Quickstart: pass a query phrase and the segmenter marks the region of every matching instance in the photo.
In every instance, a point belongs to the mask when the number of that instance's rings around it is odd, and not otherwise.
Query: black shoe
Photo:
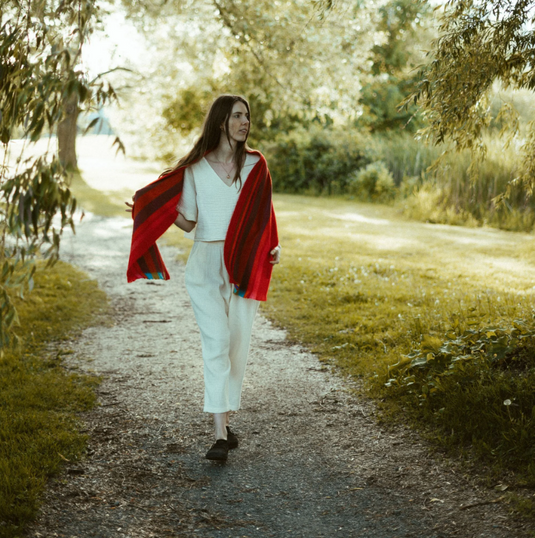
[[[236,435],[232,432],[228,426],[226,427],[227,431],[227,435],[228,447],[230,449],[234,449],[238,447],[238,439]]]
[[[228,456],[229,444],[227,440],[223,439],[218,439],[212,446],[207,453],[205,457],[207,459],[219,461],[226,461]]]

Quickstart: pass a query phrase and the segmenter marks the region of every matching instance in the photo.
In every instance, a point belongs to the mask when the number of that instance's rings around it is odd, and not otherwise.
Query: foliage
[[[471,444],[481,457],[491,462],[497,458],[511,468],[524,472],[531,483],[535,483],[534,447],[535,443],[535,396],[532,389],[535,382],[535,323],[515,320],[510,327],[496,326],[458,331],[453,328],[446,333],[444,339],[424,337],[421,345],[389,369],[389,379],[386,385],[397,398],[403,400],[409,399],[417,408],[417,413],[423,415],[446,436],[448,444],[465,446]]]
[[[408,0],[392,0],[378,8],[379,18],[377,27],[387,38],[381,43],[375,44],[371,50],[372,71],[373,76],[370,81],[363,86],[359,102],[362,108],[362,114],[357,121],[358,126],[368,126],[373,132],[403,129],[411,133],[423,125],[415,104],[400,111],[398,106],[405,97],[414,90],[417,79],[416,66],[424,61],[421,50],[431,41],[432,23],[428,2]]]
[[[468,329],[460,334],[453,328],[445,334],[445,340],[424,339],[420,348],[411,352],[401,361],[392,366],[389,370],[391,377],[386,386],[404,386],[417,393],[422,401],[426,400],[435,393],[440,391],[440,378],[456,374],[456,368],[461,362],[486,360],[489,364],[500,367],[519,360],[518,351],[527,345],[533,345],[535,336],[535,328],[529,326],[521,320],[515,320],[512,326],[506,329],[498,327],[486,327],[478,329]],[[400,371],[407,377],[400,377]],[[528,357],[522,356],[524,360]]]
[[[427,180],[426,171],[440,155],[444,148],[431,146],[424,144],[409,133],[396,133],[375,133],[371,139],[370,152],[373,156],[373,160],[380,160],[385,162],[390,172],[393,176],[395,185],[400,186],[405,178],[417,178],[422,181]]]
[[[456,149],[471,149],[484,156],[486,149],[483,136],[491,120],[490,98],[494,82],[498,80],[504,88],[533,90],[535,86],[533,55],[535,36],[531,25],[533,4],[532,0],[520,0],[514,3],[508,0],[450,1],[445,4],[439,29],[440,37],[434,43],[430,54],[432,61],[422,69],[421,79],[416,90],[406,99],[405,103],[419,102],[429,125],[423,132],[424,136],[436,143],[451,139]],[[532,190],[535,166],[535,125],[531,124],[524,138],[520,160],[521,164],[514,179],[509,184],[511,189],[519,181],[530,194]],[[508,103],[504,103],[497,118],[503,125],[502,134],[507,133],[510,141],[519,133],[518,112]]]
[[[395,199],[406,215],[414,219],[437,223],[477,226],[486,225],[514,231],[531,231],[535,223],[535,200],[527,195],[520,185],[511,186],[507,203],[497,204],[495,200],[515,175],[518,167],[517,149],[514,144],[506,148],[496,136],[488,136],[484,139],[489,151],[485,159],[478,164],[476,182],[470,169],[471,157],[469,150],[458,153],[450,152],[451,146],[444,144],[437,146],[426,145],[407,133],[367,133],[357,129],[326,127],[313,123],[306,129],[297,129],[275,135],[272,140],[262,142],[260,149],[266,154],[274,182],[274,189],[278,192],[320,194],[346,194],[355,196],[364,201],[387,202]],[[433,172],[432,165],[440,157],[441,167]],[[374,189],[380,176],[379,191]]]
[[[421,143],[408,133],[377,133],[369,134],[366,130],[355,128],[337,128],[332,126],[324,127],[314,123],[306,128],[276,134],[273,139],[261,142],[260,149],[266,153],[271,171],[275,178],[275,189],[284,192],[306,192],[310,187],[310,178],[314,176],[318,160],[333,161],[328,167],[327,174],[341,174],[335,180],[341,188],[332,190],[336,193],[346,192],[352,180],[350,176],[371,163],[378,161],[384,162],[394,180],[394,184],[399,187],[405,178],[417,178],[423,181],[427,170],[439,156],[442,148],[431,147]]]
[[[322,194],[346,194],[353,195],[364,201],[387,202],[395,198],[407,216],[429,222],[476,226],[487,225],[515,231],[531,231],[535,223],[535,201],[527,196],[519,184],[511,188],[507,203],[497,205],[494,200],[506,187],[516,172],[518,164],[516,148],[512,145],[504,149],[501,142],[494,136],[484,138],[490,153],[479,165],[476,183],[470,173],[471,156],[469,150],[459,153],[449,153],[447,145],[431,146],[424,144],[409,134],[377,133],[369,134],[356,129],[324,127],[314,123],[307,129],[296,129],[286,133],[278,133],[272,140],[263,142],[259,148],[266,154],[273,178],[275,192]],[[433,173],[429,170],[442,153],[441,167]],[[379,191],[374,189],[380,176]]]
[[[371,75],[370,49],[385,39],[384,33],[376,29],[378,17],[377,8],[388,0],[381,0],[373,4],[341,0],[317,11],[311,1],[276,2],[245,0],[228,0],[185,2],[137,2],[122,0],[130,15],[153,49],[159,52],[154,55],[155,61],[137,81],[135,100],[138,88],[150,98],[153,116],[165,119],[154,123],[154,138],[143,133],[144,143],[156,140],[160,147],[160,154],[169,155],[192,129],[199,127],[199,121],[216,94],[225,92],[244,94],[252,105],[253,145],[274,133],[307,127],[312,120],[324,124],[342,124],[349,120],[356,120],[361,107],[358,102],[360,89]]]
[[[406,215],[416,219],[437,223],[460,224],[475,226],[486,225],[514,231],[532,231],[535,224],[535,199],[527,195],[521,184],[511,185],[510,181],[518,173],[518,150],[514,144],[504,149],[502,143],[495,136],[482,138],[489,150],[484,160],[479,163],[476,171],[471,173],[470,168],[472,158],[468,149],[462,152],[446,154],[442,159],[440,168],[433,174],[424,172],[412,194],[401,203]],[[441,148],[427,146],[425,160],[440,157]],[[495,200],[509,186],[509,198],[501,204],[497,204]],[[423,146],[415,141],[414,148],[407,147],[406,156],[409,158]]]
[[[33,293],[24,300],[13,296],[20,318],[20,327],[16,329],[21,339],[19,350],[6,350],[0,361],[0,473],[0,518],[3,538],[21,537],[26,524],[35,517],[39,504],[39,498],[49,476],[57,472],[65,458],[72,462],[79,458],[85,446],[85,437],[77,431],[76,413],[90,408],[94,403],[93,387],[96,380],[62,368],[63,359],[70,351],[57,343],[79,331],[94,321],[96,315],[105,312],[107,308],[106,297],[95,281],[90,281],[84,273],[59,261],[51,270],[40,263],[35,274],[35,287]]]
[[[341,144],[352,144],[359,147],[364,157],[359,163],[347,163],[346,170],[356,166],[350,174],[353,179],[364,170],[361,168],[378,161],[382,162],[393,177],[396,188],[394,192],[398,205],[409,218],[435,223],[476,226],[490,226],[513,231],[532,231],[535,224],[535,199],[528,196],[521,185],[511,185],[508,200],[502,204],[495,203],[496,197],[505,190],[518,169],[518,148],[514,143],[505,148],[494,132],[484,137],[488,152],[484,160],[480,162],[476,172],[477,182],[470,171],[471,157],[469,150],[461,152],[450,152],[451,146],[444,144],[433,146],[424,144],[410,134],[392,133],[374,133],[368,136],[361,135],[351,143],[351,130],[345,130],[346,141],[342,140]],[[339,183],[346,186],[345,192],[354,194],[366,201],[386,201],[356,191],[355,186],[350,179]],[[292,158],[297,159],[296,155],[303,152],[303,144],[295,144],[292,148]],[[282,146],[270,149],[270,153],[277,161],[277,153],[285,154],[286,148]],[[293,170],[290,166],[286,171],[285,182],[292,182]],[[440,168],[433,172],[432,165],[438,158],[442,158]],[[344,159],[344,153],[338,153],[338,159]]]
[[[507,128],[507,122],[508,118],[500,115],[500,111],[505,104],[509,106],[518,113],[520,136],[522,137],[526,127],[535,119],[535,93],[527,89],[513,89],[511,88],[505,89],[496,81],[493,85],[493,91],[490,103],[490,113],[492,119],[489,126],[489,131],[493,134],[499,135],[502,130]]]
[[[321,198],[290,195],[275,195],[275,202],[283,254],[281,265],[275,268],[269,301],[263,306],[268,315],[287,330],[290,338],[304,343],[324,361],[355,377],[364,377],[373,394],[386,399],[385,405],[431,428],[435,441],[446,446],[473,444],[479,455],[496,466],[497,473],[510,469],[524,471],[532,463],[533,429],[531,410],[534,404],[533,341],[513,327],[514,320],[531,318],[533,307],[533,282],[534,258],[525,259],[526,236],[494,230],[427,226],[402,219],[395,209],[325,197]],[[493,343],[504,333],[511,345],[521,342],[521,346],[491,367],[478,360],[459,361],[459,375],[444,376],[449,385],[436,398],[435,413],[423,413],[419,397],[403,396],[403,392],[385,388],[389,367],[417,348],[430,352],[446,344],[443,337],[453,326],[459,342],[451,353],[464,352],[470,345],[470,339],[489,338]],[[510,454],[506,453],[505,435],[511,435]],[[503,401],[511,399],[511,420]],[[474,425],[477,420],[488,425],[485,431]],[[496,336],[486,334],[488,326],[494,328]],[[492,453],[492,448],[501,443],[503,450]]]
[[[518,148],[515,143],[505,148],[494,132],[483,138],[488,149],[485,159],[480,162],[475,172],[470,170],[472,159],[470,151],[450,152],[451,145],[445,144],[434,146],[424,144],[410,135],[376,133],[371,136],[367,152],[371,160],[382,160],[393,175],[397,190],[398,205],[408,217],[433,223],[476,226],[490,226],[513,231],[532,231],[535,224],[535,200],[527,195],[521,185],[511,185],[508,200],[498,205],[495,200],[505,189],[518,170]],[[441,160],[439,168],[433,171],[432,166],[437,159]]]
[[[393,199],[396,194],[393,177],[383,161],[376,161],[355,173],[349,185],[349,193],[355,194],[358,198],[364,201],[387,202]]]
[[[17,316],[10,289],[22,294],[26,288],[32,289],[35,257],[40,250],[53,262],[57,259],[62,231],[66,227],[72,227],[76,203],[69,189],[66,174],[56,157],[44,156],[24,158],[22,153],[9,166],[10,141],[21,134],[30,145],[43,135],[52,133],[64,117],[65,105],[74,94],[84,106],[101,105],[115,97],[113,89],[98,80],[87,81],[80,66],[80,57],[82,46],[97,16],[98,8],[96,3],[67,0],[60,3],[49,1],[21,3],[15,0],[5,0],[0,15],[0,140],[4,147],[4,158],[0,170],[0,351],[18,340],[12,329],[17,323]]]
[[[409,133],[417,130],[421,125],[418,111],[415,106],[400,111],[398,106],[412,89],[414,82],[406,81],[392,75],[385,80],[375,80],[362,88],[360,102],[363,106],[363,114],[355,124],[362,125],[379,132],[394,129],[406,129]]]
[[[348,185],[351,180],[351,173],[369,163],[371,159],[366,155],[370,137],[356,130],[349,130],[326,128],[314,124],[311,128],[294,130],[286,134],[281,133],[275,137],[273,141],[263,143],[261,149],[266,154],[273,180],[274,189],[279,192],[298,192],[338,194],[346,192]]]
[[[279,192],[304,193],[313,193],[356,194],[354,180],[361,170],[372,163],[380,161],[387,170],[384,174],[391,175],[394,184],[386,189],[390,193],[385,197],[378,197],[369,192],[362,193],[365,200],[385,201],[391,199],[396,191],[393,186],[402,188],[398,190],[403,197],[410,196],[417,184],[423,180],[427,168],[432,164],[439,154],[438,150],[420,143],[412,135],[406,134],[375,133],[370,135],[365,130],[354,128],[323,127],[313,122],[309,127],[276,134],[271,140],[263,140],[259,148],[266,154],[274,182],[274,189]]]
[[[162,114],[169,127],[186,135],[199,128],[209,107],[213,95],[206,90],[195,88],[186,88],[167,104],[163,110]]]

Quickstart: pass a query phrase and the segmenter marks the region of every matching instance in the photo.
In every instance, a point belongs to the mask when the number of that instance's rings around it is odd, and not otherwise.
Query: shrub
[[[320,194],[340,194],[346,192],[351,173],[371,162],[370,149],[371,143],[368,135],[355,130],[345,130],[315,126],[307,130],[301,129],[277,135],[273,140],[262,145],[262,150],[267,156],[273,180],[274,190],[278,192]]]
[[[535,322],[517,320],[509,327],[491,327],[465,330],[461,333],[453,329],[449,330],[442,339],[431,337],[424,338],[419,348],[413,351],[389,370],[389,379],[386,386],[395,398],[413,402],[412,411],[434,425],[439,431],[438,437],[447,445],[471,446],[480,457],[492,463],[500,462],[510,469],[522,472],[529,483],[535,483],[535,395],[532,388],[535,378]]]
[[[384,202],[394,199],[396,192],[393,176],[383,161],[377,161],[354,173],[349,184],[349,192],[363,200]]]

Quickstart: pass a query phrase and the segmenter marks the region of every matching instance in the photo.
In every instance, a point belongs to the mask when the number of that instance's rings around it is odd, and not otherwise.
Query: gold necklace
[[[231,162],[230,165],[230,171],[227,170],[224,165],[223,162],[217,161],[211,161],[216,164],[220,164],[223,169],[227,175],[227,179],[230,179],[230,174],[235,165],[234,162]]]

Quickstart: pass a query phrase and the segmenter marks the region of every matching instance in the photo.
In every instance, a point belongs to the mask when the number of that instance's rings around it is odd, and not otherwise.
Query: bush
[[[262,149],[268,160],[273,180],[274,190],[278,192],[318,194],[339,194],[346,193],[351,173],[372,162],[370,136],[355,130],[345,130],[315,126],[308,130],[300,129],[277,135],[273,140],[262,145]]]
[[[268,158],[275,192],[314,194],[353,194],[364,200],[385,203],[396,197],[403,202],[404,213],[410,218],[437,223],[474,226],[486,225],[514,231],[532,231],[535,225],[535,198],[527,196],[521,185],[513,186],[510,198],[502,205],[496,207],[494,200],[507,186],[516,173],[517,147],[503,148],[498,138],[487,137],[488,156],[480,165],[474,179],[468,172],[471,161],[469,152],[458,153],[453,152],[444,156],[436,174],[429,173],[428,169],[447,148],[445,145],[427,146],[408,133],[390,133],[372,134],[352,128],[326,127],[314,124],[310,127],[295,129],[285,132],[271,133],[260,147]]]
[[[533,391],[535,380],[535,322],[517,320],[509,327],[489,327],[462,331],[450,329],[443,338],[426,337],[419,348],[413,351],[389,370],[389,379],[386,386],[393,397],[412,403],[412,412],[434,425],[442,442],[450,446],[470,446],[483,459],[522,473],[524,480],[531,484],[535,483],[535,395]]]
[[[352,194],[354,194],[362,200],[384,202],[391,200],[395,197],[396,191],[393,176],[383,161],[378,161],[368,165],[364,168],[352,175],[348,190]]]

